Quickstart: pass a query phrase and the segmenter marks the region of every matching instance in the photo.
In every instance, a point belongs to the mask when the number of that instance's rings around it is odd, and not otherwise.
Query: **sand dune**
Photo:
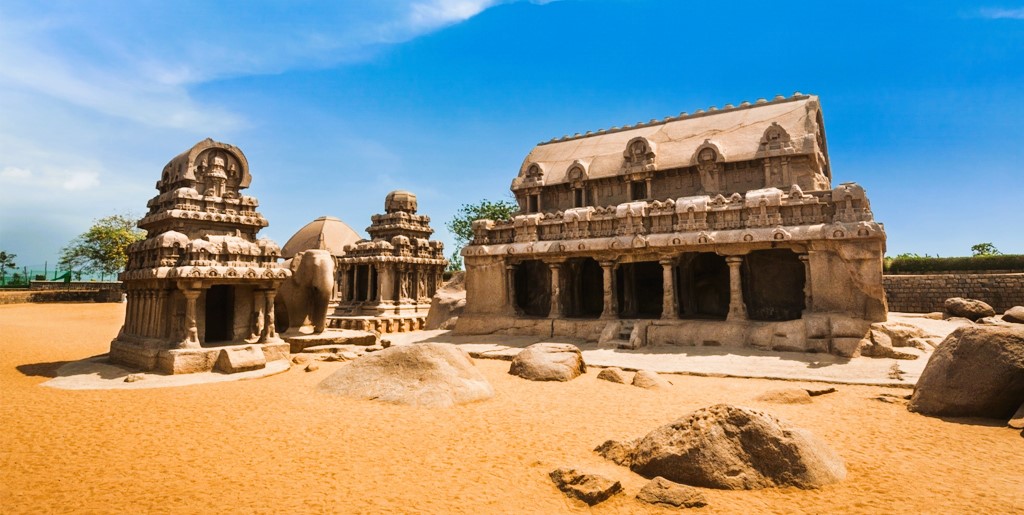
[[[0,305],[0,513],[86,512],[227,513],[278,512],[327,513],[539,513],[580,512],[613,513],[660,512],[633,499],[646,480],[597,456],[591,449],[609,438],[633,438],[699,407],[725,402],[764,408],[823,437],[847,460],[848,480],[819,490],[777,489],[743,492],[703,490],[710,504],[706,513],[826,513],[852,512],[1007,513],[1024,510],[1024,437],[996,422],[971,419],[948,421],[908,413],[903,406],[874,400],[881,393],[906,394],[906,389],[840,385],[838,391],[803,405],[771,405],[752,400],[764,390],[807,383],[671,375],[674,385],[666,391],[652,391],[596,380],[596,369],[569,383],[534,383],[507,375],[508,361],[476,360],[497,393],[491,401],[444,409],[411,408],[318,394],[314,386],[343,363],[322,363],[320,370],[307,374],[301,367],[264,379],[141,390],[70,391],[40,387],[61,364],[104,353],[123,319],[123,305],[117,304]],[[560,494],[546,474],[559,466],[576,466],[621,480],[627,492],[591,509]]]

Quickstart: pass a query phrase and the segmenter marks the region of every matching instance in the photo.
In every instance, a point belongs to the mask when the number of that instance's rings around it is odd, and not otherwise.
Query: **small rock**
[[[597,454],[621,466],[630,466],[631,458],[634,448],[634,443],[630,442],[624,442],[613,440],[608,440],[594,449]]]
[[[129,383],[131,383],[143,380],[145,378],[141,375],[137,374],[130,374],[124,378],[124,382]]]
[[[586,372],[586,368],[580,349],[574,345],[557,343],[537,343],[527,347],[515,356],[510,366],[509,373],[532,381],[569,381]]]
[[[624,371],[617,367],[611,367],[602,370],[597,376],[598,379],[604,380],[616,383],[625,384],[627,383],[627,377]]]
[[[291,359],[293,364],[302,365],[308,363],[311,359],[310,355],[304,354],[294,354]]]
[[[819,389],[815,390],[811,389],[806,390],[809,396],[813,397],[833,393],[837,391],[837,389],[833,387],[829,387],[831,388]]]
[[[984,317],[977,320],[976,323],[982,325],[1009,325],[1009,322],[1005,322],[1003,319],[998,316],[991,316],[987,317]]]
[[[1002,319],[1005,322],[1020,324],[1024,324],[1024,306],[1014,306],[1004,312]]]
[[[931,312],[924,315],[923,314],[923,318],[935,320],[940,320],[944,319],[944,313],[940,311],[936,312]]]
[[[311,362],[306,365],[306,366],[304,370],[307,372],[313,372],[317,370],[319,370],[320,366],[315,362]]]
[[[1022,404],[1017,410],[1015,414],[1011,418],[1008,423],[1009,427],[1017,429],[1024,429],[1024,404]]]
[[[380,346],[383,348],[389,348],[392,344],[390,340],[386,339],[381,339],[380,342]]]
[[[338,355],[344,359],[347,360],[352,360],[356,359],[360,356],[359,355],[353,352],[349,351],[343,351],[338,354]]]
[[[673,507],[694,508],[706,506],[707,501],[700,491],[696,488],[672,482],[662,477],[658,476],[646,484],[636,496],[638,500],[651,504],[660,505],[668,505]]]
[[[979,300],[954,297],[945,300],[943,306],[946,312],[953,316],[962,317],[974,321],[984,317],[989,317],[995,315],[994,309],[988,304]]]
[[[606,500],[623,489],[620,482],[611,480],[595,474],[586,474],[571,468],[559,468],[549,473],[549,476],[559,489],[568,496],[578,499],[592,506]]]
[[[368,346],[365,348],[365,352],[376,352],[384,349],[384,347],[380,345],[371,345],[373,346]]]
[[[655,372],[647,370],[638,370],[634,376],[632,383],[633,386],[648,389],[659,389],[667,387],[671,384]]]
[[[757,398],[758,401],[785,404],[807,404],[812,403],[811,396],[807,390],[798,388],[784,388],[766,391]]]

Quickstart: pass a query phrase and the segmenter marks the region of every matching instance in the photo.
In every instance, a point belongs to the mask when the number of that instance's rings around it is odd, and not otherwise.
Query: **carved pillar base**
[[[740,256],[727,256],[726,261],[730,270],[730,298],[729,311],[727,317],[727,321],[744,321],[748,319],[746,307],[743,298],[741,272],[740,268],[744,258]]]

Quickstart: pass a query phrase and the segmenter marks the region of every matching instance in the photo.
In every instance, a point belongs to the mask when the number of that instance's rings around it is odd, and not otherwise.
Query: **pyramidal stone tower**
[[[148,213],[137,225],[147,231],[147,238],[128,247],[128,267],[120,276],[127,290],[127,308],[124,326],[111,344],[110,359],[116,363],[173,374],[215,370],[234,372],[263,368],[269,360],[287,359],[288,346],[277,335],[274,319],[274,299],[280,283],[290,277],[290,270],[277,264],[282,249],[269,239],[255,237],[269,222],[256,211],[257,199],[239,193],[251,183],[248,161],[239,147],[206,139],[169,161],[156,185],[160,193],[148,202]]]

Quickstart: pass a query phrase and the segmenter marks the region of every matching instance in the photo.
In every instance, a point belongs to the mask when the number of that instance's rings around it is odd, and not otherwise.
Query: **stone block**
[[[219,356],[216,361],[216,369],[221,372],[226,373],[235,373],[261,369],[265,367],[266,363],[266,357],[260,346],[254,345],[246,345],[248,346],[226,347],[220,350]]]
[[[863,339],[861,338],[832,338],[832,350],[834,354],[843,357],[859,357]]]
[[[215,348],[210,349],[201,348],[197,349],[173,349],[161,351],[158,358],[158,369],[161,373],[170,374],[182,374],[206,372],[212,371],[217,361],[220,350]]]
[[[271,343],[263,344],[263,352],[267,362],[279,360],[285,360],[289,359],[290,345],[284,341],[279,343]]]

